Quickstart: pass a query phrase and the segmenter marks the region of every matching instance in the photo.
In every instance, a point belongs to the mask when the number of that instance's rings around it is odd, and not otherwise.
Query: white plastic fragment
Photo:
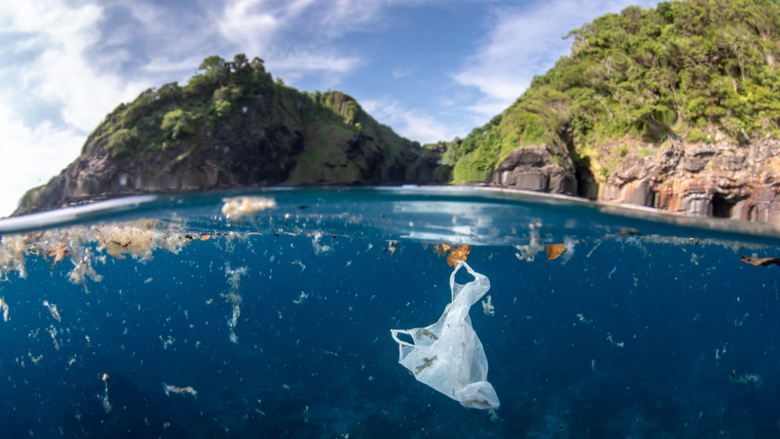
[[[458,401],[465,407],[492,410],[498,409],[500,405],[495,389],[487,380],[488,365],[483,346],[473,328],[468,314],[470,307],[481,299],[491,287],[487,277],[473,271],[469,265],[462,261],[458,261],[458,265],[451,275],[449,282],[453,301],[447,306],[438,322],[426,327],[406,330],[391,330],[392,337],[399,345],[399,362],[413,373],[417,380]],[[455,283],[455,275],[462,266],[476,279],[464,285]],[[406,334],[412,338],[413,344],[400,340],[397,334]]]

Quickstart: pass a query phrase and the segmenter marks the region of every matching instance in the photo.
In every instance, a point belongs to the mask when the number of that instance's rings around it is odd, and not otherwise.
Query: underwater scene
[[[765,438],[780,436],[780,250],[777,230],[770,225],[669,215],[560,197],[495,190],[403,187],[366,189],[282,189],[214,194],[134,197],[0,221],[0,372],[2,437],[159,438]]]

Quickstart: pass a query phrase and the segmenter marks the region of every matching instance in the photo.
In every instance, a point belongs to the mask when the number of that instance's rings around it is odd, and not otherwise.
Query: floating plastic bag
[[[459,260],[449,282],[452,294],[452,302],[446,307],[442,316],[436,323],[427,327],[407,330],[391,330],[392,337],[399,345],[400,356],[399,362],[413,373],[417,380],[458,401],[465,407],[494,410],[499,408],[500,403],[493,387],[487,380],[488,365],[483,346],[473,328],[468,314],[470,307],[481,299],[491,287],[487,277],[473,271],[469,265]],[[476,279],[464,285],[455,283],[455,275],[462,266]],[[413,344],[399,339],[397,334],[407,334],[413,339]]]

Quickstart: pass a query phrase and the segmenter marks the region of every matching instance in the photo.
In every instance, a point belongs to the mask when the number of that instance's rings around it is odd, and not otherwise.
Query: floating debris
[[[306,298],[308,298],[309,295],[302,291],[298,299],[297,299],[293,301],[295,304],[299,304],[303,303]]]
[[[746,263],[756,266],[768,266],[773,264],[780,266],[780,258],[763,258],[749,257],[741,254],[741,260]]]
[[[170,336],[168,336],[167,341],[165,338],[164,340],[162,336],[159,336],[160,339],[163,344],[164,350],[165,350],[175,342],[175,338],[173,338]]]
[[[69,251],[66,244],[60,241],[54,248],[48,248],[46,257],[55,257],[51,265],[51,269],[53,269],[56,263],[65,258],[65,257],[70,255]]]
[[[601,245],[602,241],[598,241],[598,242],[591,250],[586,256],[586,258],[589,258],[594,251]]]
[[[60,346],[56,337],[58,333],[57,329],[52,325],[51,325],[49,329],[49,332],[53,340],[54,345],[56,350],[60,350]]]
[[[534,259],[536,254],[545,249],[545,247],[540,244],[540,238],[538,229],[542,225],[533,223],[529,225],[529,244],[525,245],[520,245],[514,246],[521,252],[515,256],[527,262],[532,262]]]
[[[109,377],[108,374],[103,374],[102,377],[103,382],[104,380],[105,390],[104,394],[102,398],[102,405],[105,412],[105,413],[109,413],[112,409],[112,406],[109,401],[107,381]]]
[[[594,320],[585,318],[583,314],[579,313],[576,315],[580,322],[582,322],[586,324],[591,324],[593,321]]]
[[[467,257],[470,252],[470,245],[462,245],[452,250],[447,256],[447,262],[450,267],[456,267],[459,261],[466,261]]]
[[[162,382],[164,392],[166,396],[170,396],[170,393],[181,394],[189,394],[196,398],[198,393],[194,388],[190,386],[184,387],[178,387],[171,385],[169,385],[164,382]]]
[[[232,218],[238,221],[242,220],[244,216],[252,214],[256,212],[276,207],[276,203],[274,199],[265,197],[253,196],[240,197],[226,198],[222,200],[225,203],[220,211],[228,218]]]
[[[6,323],[9,319],[9,307],[7,303],[6,301],[5,303],[4,297],[0,297],[0,309],[2,309],[3,315],[3,319]]]
[[[314,249],[316,254],[326,253],[332,251],[332,247],[324,244],[320,244],[319,241],[323,236],[322,232],[316,232],[312,240],[312,245]]]
[[[547,265],[552,260],[557,258],[561,256],[566,249],[566,246],[563,244],[552,244],[546,246],[546,251],[548,258]]]
[[[394,253],[397,247],[398,243],[398,241],[395,241],[392,240],[388,241],[388,246],[384,251],[390,250],[391,254],[391,258]]]
[[[59,322],[61,322],[61,317],[58,310],[56,305],[55,304],[51,304],[46,300],[45,299],[42,303],[43,306],[47,307],[52,317],[53,318]]]
[[[296,259],[290,264],[294,265],[298,265],[302,268],[300,273],[301,273],[305,270],[306,266],[299,260],[301,259]]]
[[[610,342],[612,346],[617,347],[623,348],[624,346],[624,342],[615,342],[610,334],[607,338],[608,341]]]
[[[494,311],[494,307],[492,303],[491,297],[492,296],[488,295],[486,300],[483,300],[482,303],[483,308],[483,312],[487,315],[493,316],[495,314]]]
[[[734,369],[729,375],[730,381],[735,384],[742,384],[755,383],[756,386],[760,386],[762,383],[761,377],[757,374],[744,374],[737,377]]]
[[[240,312],[240,306],[243,299],[239,292],[240,276],[247,273],[247,267],[242,267],[231,271],[229,264],[226,267],[226,276],[228,276],[228,282],[231,286],[231,291],[221,295],[226,298],[226,301],[232,304],[232,318],[228,320],[228,324],[230,331],[230,341],[237,344],[237,335],[235,334],[235,330]]]
[[[616,272],[617,268],[616,265],[608,274],[608,279],[611,279],[611,276]]]

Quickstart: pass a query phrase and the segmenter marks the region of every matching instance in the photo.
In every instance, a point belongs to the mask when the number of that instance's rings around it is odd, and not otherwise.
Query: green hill
[[[368,115],[353,98],[340,92],[306,93],[287,86],[278,77],[275,82],[259,57],[249,61],[240,53],[230,63],[217,56],[207,57],[200,66],[202,73],[194,75],[185,86],[172,83],[143,92],[133,102],[120,104],[89,136],[78,159],[50,182],[27,192],[15,214],[27,213],[109,197],[146,193],[223,189],[242,187],[280,185],[337,185],[426,183],[448,181],[448,169],[437,164],[440,155],[397,134]]]
[[[658,144],[668,141],[709,142],[724,140],[740,144],[758,138],[780,138],[780,41],[780,6],[772,0],[690,0],[659,4],[654,10],[631,6],[617,14],[607,14],[570,33],[566,38],[574,37],[571,55],[561,58],[551,70],[535,78],[527,91],[502,113],[483,126],[474,129],[465,139],[447,143],[446,161],[454,164],[454,181],[481,180],[517,147],[546,145],[555,161],[568,155],[575,163],[582,196],[588,191],[587,179],[603,182],[638,142],[624,141],[630,139],[649,141]],[[611,148],[618,139],[625,146]],[[635,152],[641,156],[651,153],[645,150]]]

